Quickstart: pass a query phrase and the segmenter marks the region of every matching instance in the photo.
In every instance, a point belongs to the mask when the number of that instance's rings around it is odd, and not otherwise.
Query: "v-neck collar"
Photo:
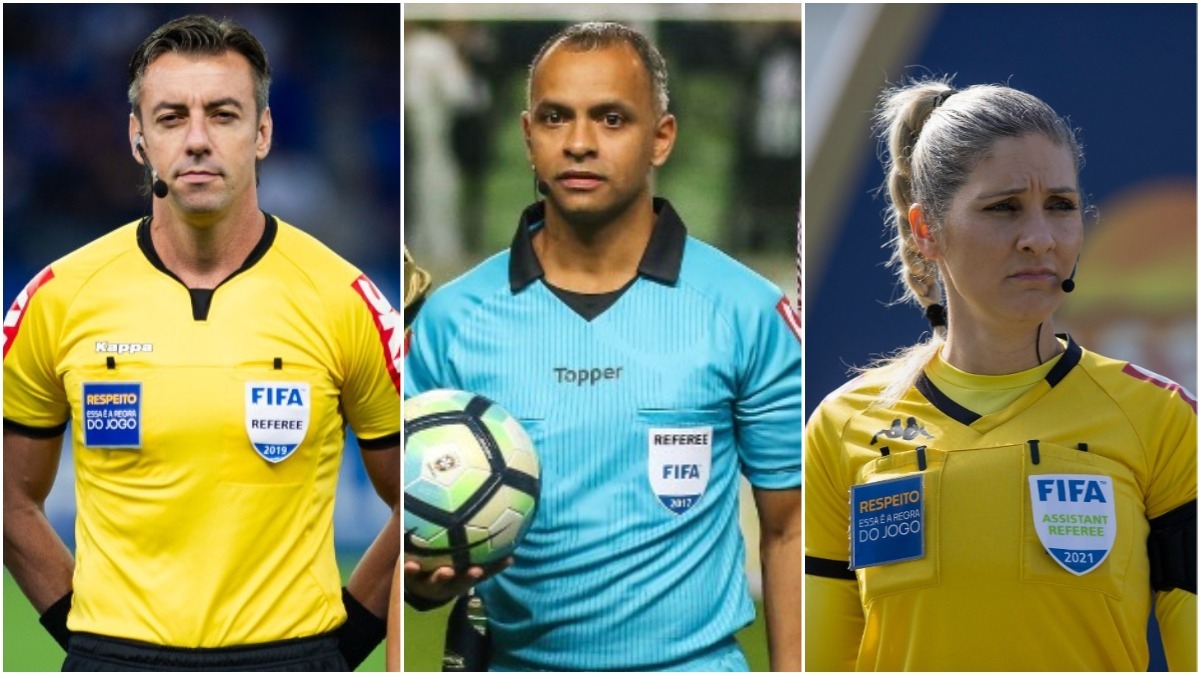
[[[231,279],[251,268],[266,255],[276,238],[278,226],[274,217],[268,213],[263,212],[265,219],[264,230],[259,240],[242,265],[212,289],[194,289],[189,287],[176,275],[166,267],[153,245],[150,232],[151,216],[144,217],[137,229],[136,237],[139,248],[150,264],[161,272],[174,279],[188,290],[192,307],[193,321],[206,321],[215,291]]]
[[[654,197],[653,206],[656,216],[654,228],[638,266],[638,276],[648,278],[669,286],[675,285],[680,274],[687,235],[686,227],[668,200]],[[510,291],[515,294],[520,292],[538,279],[544,277],[544,271],[533,249],[533,235],[545,222],[545,203],[540,201],[523,211],[510,251],[509,270]]]
[[[1015,401],[1001,410],[987,415],[981,415],[964,407],[953,400],[938,388],[923,370],[915,382],[916,389],[936,408],[946,416],[964,425],[983,433],[991,430],[1012,419],[1058,385],[1079,362],[1082,356],[1082,348],[1066,333],[1056,335],[1067,342],[1066,350],[1054,367],[1050,370],[1042,381],[1037,383]]]

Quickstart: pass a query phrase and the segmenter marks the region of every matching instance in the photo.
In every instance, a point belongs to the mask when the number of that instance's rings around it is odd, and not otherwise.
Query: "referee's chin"
[[[545,197],[547,220],[555,217],[573,228],[588,230],[597,230],[626,219],[641,208],[652,220],[653,216],[653,203],[648,190],[608,204],[598,203],[602,201],[602,195],[592,192],[585,195],[572,194],[562,201],[552,192]],[[607,183],[600,188],[600,192],[607,192]]]

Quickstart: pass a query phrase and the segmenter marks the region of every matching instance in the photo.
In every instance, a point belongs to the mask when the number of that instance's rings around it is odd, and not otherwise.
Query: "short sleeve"
[[[828,399],[821,403],[808,421],[805,432],[804,458],[806,474],[805,497],[805,555],[846,564],[847,570],[849,563],[849,503],[848,498],[849,482],[844,476],[843,463],[839,461],[842,430],[829,413],[828,406],[832,404]]]
[[[30,432],[61,433],[70,417],[70,409],[63,383],[56,370],[56,345],[64,312],[60,301],[53,294],[54,271],[47,266],[22,291],[14,301],[4,319],[4,417],[7,426],[16,425]]]
[[[1146,516],[1153,519],[1195,499],[1197,495],[1197,423],[1196,400],[1186,389],[1164,377],[1134,366],[1126,366],[1125,373],[1149,382],[1166,391],[1166,395],[1144,396],[1134,403],[1149,406],[1153,401],[1155,408],[1138,410],[1137,417],[1145,421],[1141,432],[1146,440],[1150,457],[1150,480],[1146,492]]]
[[[342,402],[349,424],[366,448],[373,440],[390,444],[393,438],[398,442],[400,427],[400,367],[404,335],[401,316],[368,277],[361,275],[351,283],[356,299],[351,299],[344,329],[345,377],[342,386]]]
[[[443,294],[433,293],[409,329],[404,341],[404,398],[409,398],[432,389],[459,389],[450,364],[451,341],[456,323],[449,318],[455,314],[448,307]]]
[[[801,483],[803,416],[801,395],[802,383],[799,322],[784,296],[772,307],[760,308],[755,317],[737,328],[743,335],[741,349],[743,356],[739,390],[734,410],[739,453],[745,476],[754,487],[765,489],[786,489],[799,487]]]

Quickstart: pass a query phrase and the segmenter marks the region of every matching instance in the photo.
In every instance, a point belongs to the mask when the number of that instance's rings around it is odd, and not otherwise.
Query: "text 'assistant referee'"
[[[246,382],[246,426],[249,437],[257,453],[267,461],[277,463],[289,457],[304,440],[309,423],[311,407],[311,396],[309,382],[297,382],[267,381],[269,382]]]

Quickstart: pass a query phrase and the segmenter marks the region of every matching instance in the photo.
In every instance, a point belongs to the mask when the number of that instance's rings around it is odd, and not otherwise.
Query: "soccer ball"
[[[540,465],[530,437],[518,421],[505,410],[483,396],[456,390],[433,390],[404,401],[404,501],[405,561],[416,560],[425,571],[446,565],[458,569],[498,562],[511,554],[531,524],[540,491]]]

